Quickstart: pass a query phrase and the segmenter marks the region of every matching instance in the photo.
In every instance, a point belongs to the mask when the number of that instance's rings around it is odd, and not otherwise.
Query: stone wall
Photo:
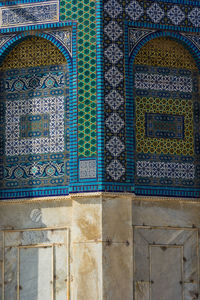
[[[72,209],[71,200],[66,199],[65,201],[57,199],[58,201],[21,202],[3,203],[0,208],[0,262],[1,266],[0,271],[0,277],[1,281],[0,290],[0,299],[25,299],[37,300],[48,299],[70,299],[70,247],[71,215]]]
[[[199,299],[199,276],[198,272],[199,260],[199,248],[198,231],[200,227],[200,203],[192,199],[140,197],[129,194],[94,193],[92,194],[76,194],[60,198],[50,199],[10,201],[1,202],[0,209],[0,222],[1,288],[2,299],[7,300],[14,299],[18,294],[19,300],[29,299],[34,300],[50,299],[63,300],[114,300],[138,300]]]

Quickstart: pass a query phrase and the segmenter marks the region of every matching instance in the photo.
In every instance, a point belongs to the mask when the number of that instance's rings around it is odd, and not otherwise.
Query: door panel
[[[198,243],[198,229],[187,229],[137,226],[134,229],[134,285],[135,299],[146,300],[193,300],[198,299],[198,266],[199,262]]]
[[[0,242],[1,267],[0,278],[1,281],[0,288],[2,287],[0,298],[2,300],[42,300],[46,299],[51,300],[69,300],[69,229],[64,228],[62,229],[45,229],[10,231],[1,231],[0,234],[1,239]]]

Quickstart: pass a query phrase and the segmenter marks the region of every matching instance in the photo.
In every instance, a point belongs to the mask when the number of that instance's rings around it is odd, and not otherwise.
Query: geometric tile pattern
[[[154,23],[159,23],[164,16],[164,12],[161,8],[157,3],[153,3],[147,10],[147,14]]]
[[[122,8],[118,1],[114,0],[111,0],[107,2],[104,6],[104,8],[110,17],[115,18],[119,16],[122,12]]]
[[[79,178],[83,180],[84,179],[96,179],[96,159],[90,159],[84,160],[80,159],[79,162]]]
[[[139,89],[149,89],[165,91],[179,91],[192,93],[192,77],[174,76],[169,75],[153,74],[139,73],[135,73],[135,87]]]
[[[40,113],[35,115],[29,114],[28,114],[20,116],[19,122],[20,132],[20,138],[31,138],[42,137],[44,138],[49,136],[49,125],[50,117],[48,113],[45,113],[43,114]],[[7,119],[6,122],[7,124]]]
[[[112,90],[105,98],[105,100],[110,107],[114,110],[117,110],[123,103],[123,99],[121,95],[115,90]]]
[[[197,68],[194,60],[192,56],[189,52],[184,46],[169,38],[160,37],[162,38],[156,38],[151,40],[143,46],[140,50],[140,55],[136,56],[134,63],[137,65],[143,65],[159,67],[166,67],[175,69],[179,69],[196,70]]]
[[[69,71],[65,61],[63,65],[63,56],[58,55],[53,61],[53,46],[57,56],[57,48],[47,41],[39,38],[32,38],[24,41],[13,49],[3,62],[2,69],[0,76],[0,109],[1,113],[0,126],[1,139],[0,144],[1,166],[0,170],[1,188],[3,190],[10,189],[21,190],[26,189],[26,195],[34,188],[49,188],[69,185]],[[38,41],[38,49],[41,50],[42,43],[46,48],[50,47],[51,59],[46,55],[46,51],[40,51],[35,59],[35,67],[32,54],[32,49],[27,46],[35,42]],[[62,64],[50,65],[52,61],[59,62],[58,58]],[[11,68],[17,65],[20,68]],[[12,58],[18,57],[17,61]]]
[[[111,138],[109,142],[108,142],[106,146],[108,151],[115,157],[119,156],[124,149],[124,145],[120,140],[118,137],[115,136]]]
[[[113,178],[113,180],[117,181],[125,172],[125,168],[123,166],[118,160],[114,159],[107,167],[107,171],[111,178]]]
[[[137,152],[149,153],[166,154],[189,155],[194,155],[194,138],[193,134],[194,130],[193,119],[193,104],[191,100],[185,100],[173,99],[136,97],[135,102],[136,110],[135,112],[136,116],[135,120],[136,126],[136,135],[137,139],[136,146]],[[167,117],[165,116],[170,116],[170,118],[176,119],[176,125],[172,121],[168,121],[168,125],[165,125],[165,129],[163,123],[167,123],[159,116]],[[147,120],[149,116],[154,117],[154,120]],[[179,132],[183,135],[178,138]],[[177,135],[177,138],[171,138],[176,135]],[[154,122],[154,126],[152,126],[152,122]],[[163,140],[166,138],[166,142]],[[184,120],[184,126],[183,123],[183,118]],[[178,118],[178,125],[177,123]]]
[[[5,120],[6,124],[5,133],[6,137],[5,152],[6,156],[33,154],[64,152],[64,96],[59,96],[57,97],[49,97],[45,98],[45,103],[43,98],[37,98],[29,99],[28,104],[26,100],[6,101],[6,113]],[[47,136],[45,136],[45,125],[48,124],[47,129]],[[35,124],[37,118],[41,123]],[[49,125],[46,121],[48,119]],[[41,133],[41,128],[43,132]]]
[[[195,169],[194,164],[184,163],[186,164],[180,163],[172,163],[156,162],[142,161],[138,161],[136,166],[137,172],[137,176],[142,177],[166,178],[177,178],[190,179],[194,179],[195,175]]]
[[[198,7],[194,8],[189,12],[188,17],[189,21],[194,25],[192,26],[199,27],[200,27],[200,8],[196,8]]]
[[[105,79],[109,82],[111,86],[115,87],[122,81],[123,77],[121,73],[120,73],[116,67],[113,67],[107,71],[105,75]],[[120,58],[119,56],[117,60],[114,58],[112,59],[112,63],[117,62]],[[116,57],[116,54],[113,56]],[[108,53],[106,52],[105,52],[106,54]]]
[[[104,28],[104,32],[112,41],[116,41],[122,34],[122,32],[123,32],[121,28],[116,21],[112,21]]]
[[[144,11],[144,9],[142,7],[137,1],[133,0],[126,8],[126,12],[130,17],[132,20],[137,21],[142,15],[143,17]]]
[[[110,61],[114,64],[118,62],[123,55],[122,52],[117,45],[113,44],[111,45],[105,50],[105,54]]]
[[[4,60],[2,65],[1,70],[16,69],[25,67],[41,66],[50,65],[65,64],[66,60],[64,56],[55,45],[43,39],[38,37],[29,37],[13,48],[6,56]],[[46,55],[41,55],[44,51]],[[32,57],[32,59],[29,58]]]
[[[179,6],[176,5],[172,7],[167,13],[168,18],[170,19],[173,24],[178,25],[185,19],[185,15],[184,13]]]
[[[78,127],[79,131],[78,136],[78,151],[79,157],[87,157],[96,156],[96,95],[97,91],[96,82],[96,62],[97,64],[96,55],[96,46],[97,42],[96,33],[96,3],[92,0],[85,0],[81,1],[60,1],[60,21],[71,20],[77,21],[77,30],[78,34],[77,41],[77,54],[78,66],[77,70],[78,74]]]
[[[106,121],[105,123],[113,133],[118,133],[124,125],[124,122],[117,113],[113,113]]]

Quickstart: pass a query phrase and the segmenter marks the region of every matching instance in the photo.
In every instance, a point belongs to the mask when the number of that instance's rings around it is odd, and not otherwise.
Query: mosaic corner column
[[[71,20],[77,20],[78,33],[77,36],[77,56],[78,60],[77,73],[78,90],[77,92],[78,104],[77,121],[78,119],[77,145],[77,149],[78,159],[76,163],[77,165],[77,172],[74,176],[71,191],[88,191],[93,188],[89,184],[87,188],[87,180],[95,182],[97,181],[97,122],[96,118],[97,100],[97,88],[96,67],[97,63],[96,56],[96,48],[97,44],[96,39],[96,2],[93,0],[85,0],[80,2],[76,1],[69,2],[61,1],[61,6],[60,10],[61,14],[61,20],[65,20],[69,18]],[[85,189],[83,186],[85,182]]]

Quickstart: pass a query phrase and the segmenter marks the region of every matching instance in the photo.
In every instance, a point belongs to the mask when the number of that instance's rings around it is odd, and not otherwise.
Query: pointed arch
[[[4,137],[1,148],[3,165],[1,165],[1,190],[0,194],[1,198],[14,198],[40,196],[48,196],[68,194],[69,182],[69,166],[70,154],[69,150],[70,144],[69,140],[70,126],[70,99],[72,80],[72,60],[69,51],[51,36],[46,34],[28,32],[29,34],[21,33],[5,43],[1,58],[2,65],[6,64],[1,73],[2,79],[1,102],[2,120],[1,127]],[[6,63],[6,58],[13,59],[12,54],[24,44],[32,40],[43,43],[41,44],[54,52],[55,59],[48,58],[45,64],[45,59],[37,60],[37,58],[28,54],[28,63],[23,65],[23,62],[18,65]],[[38,56],[45,58],[46,52],[39,48]],[[35,61],[30,64],[31,59]],[[60,56],[57,61],[56,56]]]
[[[20,43],[25,39],[32,37],[39,37],[51,42],[52,43],[59,49],[66,59],[66,60],[68,63],[70,71],[71,74],[72,72],[72,66],[73,68],[72,61],[72,56],[66,46],[59,40],[54,37],[56,36],[54,36],[49,33],[40,32],[36,31],[23,31],[25,32],[20,32],[20,33],[10,37],[3,45],[0,49],[0,63],[2,62],[5,57],[16,45]]]
[[[133,49],[129,56],[127,65],[128,69],[126,82],[127,100],[127,128],[132,128],[132,133],[128,130],[127,135],[128,143],[133,145],[132,152],[129,153],[129,159],[134,158],[134,163],[130,164],[132,168],[132,177],[134,189],[137,194],[152,195],[166,195],[197,197],[200,195],[200,183],[198,179],[200,166],[198,162],[199,152],[197,144],[198,142],[198,136],[194,133],[192,138],[194,142],[194,156],[192,151],[182,153],[179,146],[175,149],[173,153],[168,152],[164,153],[155,136],[148,136],[148,118],[153,118],[153,123],[158,122],[154,120],[156,114],[159,114],[160,122],[164,124],[167,117],[173,119],[175,128],[182,128],[182,133],[176,133],[174,139],[177,138],[177,144],[185,139],[191,147],[192,143],[189,133],[194,132],[190,125],[189,119],[194,114],[193,106],[197,105],[196,112],[199,106],[197,94],[193,89],[198,89],[198,82],[200,67],[199,62],[200,56],[200,52],[197,46],[193,42],[185,36],[178,33],[157,31],[145,36]],[[191,65],[188,64],[188,73],[183,71],[186,68],[177,65],[173,68],[164,64],[160,64],[160,70],[158,65],[153,65],[149,56],[149,65],[143,60],[144,66],[137,61],[138,56],[143,50],[150,43],[160,39],[173,41],[177,48],[179,47],[186,50],[191,59]],[[168,80],[173,77],[173,72],[180,82],[182,81],[183,93],[178,91],[179,87],[177,85],[177,93],[166,93],[163,88],[162,84],[158,87],[153,86],[149,87],[148,79],[144,78],[150,76],[156,81],[163,80]],[[176,102],[176,109],[173,111],[156,108],[155,101],[159,102],[160,107],[167,103],[170,108],[169,98]],[[167,147],[171,140],[170,133],[160,131],[160,133],[169,135],[160,137],[163,141],[160,144],[164,144],[164,137],[168,139]],[[189,108],[190,114],[184,113],[184,105],[188,105],[189,101],[193,103]],[[175,180],[176,170],[172,169],[175,167],[182,168],[182,175],[179,174]],[[159,168],[168,168],[168,173],[158,175]],[[149,144],[144,150],[144,141],[149,139],[152,141],[152,149]],[[144,136],[144,140],[139,144],[138,142],[141,136],[141,131]],[[141,106],[145,106],[147,102],[148,109],[144,108],[141,113]],[[136,76],[138,76],[138,91],[136,87]],[[148,87],[142,87],[142,79]],[[143,126],[139,135],[138,126]],[[183,134],[188,134],[188,141]],[[141,114],[140,118],[137,116],[139,110]],[[188,131],[182,127],[187,126]],[[196,87],[193,86],[196,79]],[[154,91],[148,93],[148,89]],[[138,100],[136,104],[136,97],[142,101]],[[142,169],[146,170],[142,175]],[[191,72],[192,76],[186,75]],[[184,82],[188,76],[188,81]],[[138,177],[134,174],[140,174]],[[170,171],[172,175],[168,175]],[[178,180],[178,176],[182,179]]]
[[[182,34],[180,34],[176,32],[161,31],[158,31],[147,34],[143,39],[140,40],[140,41],[132,50],[129,56],[129,61],[130,65],[132,65],[137,54],[140,50],[145,44],[153,39],[163,37],[167,37],[172,39],[183,45],[190,53],[193,57],[200,71],[200,50],[191,39],[188,38]]]

